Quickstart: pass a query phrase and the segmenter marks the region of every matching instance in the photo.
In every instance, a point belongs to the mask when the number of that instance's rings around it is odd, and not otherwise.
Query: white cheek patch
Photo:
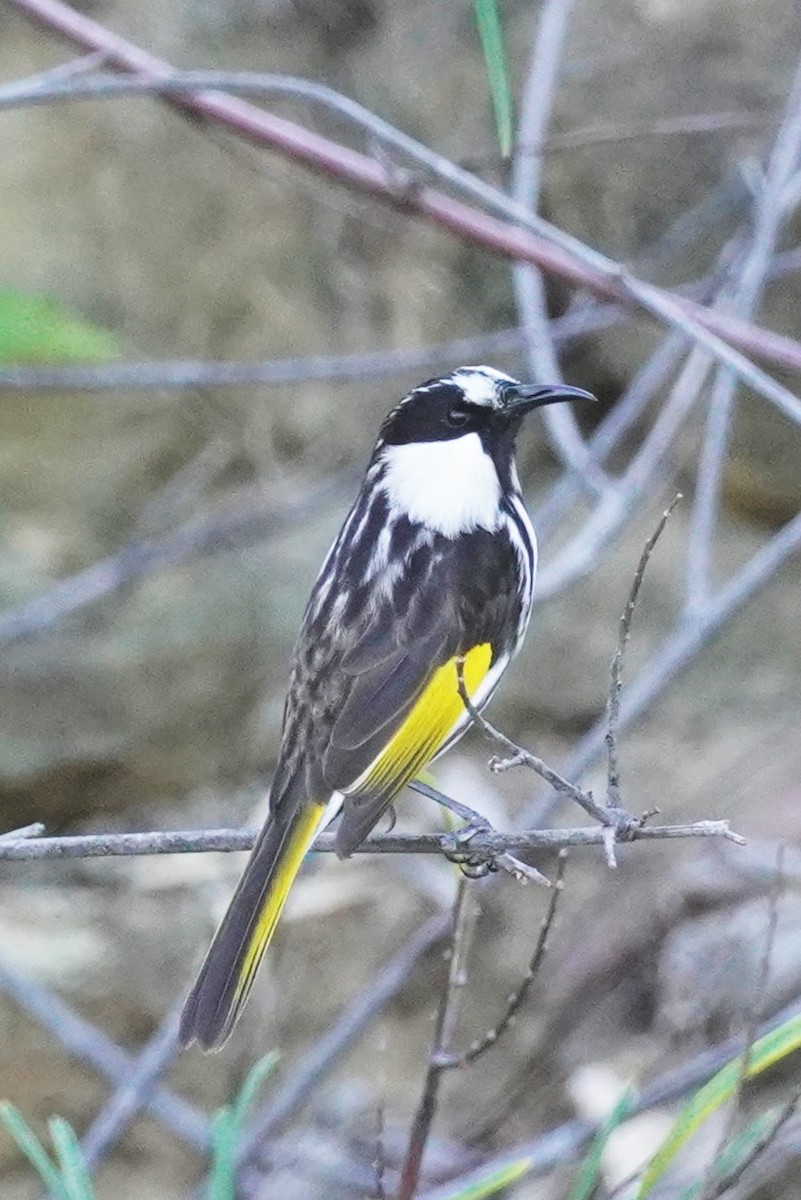
[[[385,469],[383,484],[392,511],[405,513],[412,522],[421,523],[449,537],[480,528],[495,530],[499,527],[501,489],[494,463],[485,452],[478,434],[472,433],[453,439],[386,447],[383,454]]]

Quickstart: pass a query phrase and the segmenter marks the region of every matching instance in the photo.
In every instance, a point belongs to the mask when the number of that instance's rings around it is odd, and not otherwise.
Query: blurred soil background
[[[53,832],[230,826],[258,820],[276,748],[288,657],[306,594],[369,454],[379,421],[419,373],[387,379],[212,391],[0,394],[0,603],[8,611],[137,537],[162,537],[186,524],[253,510],[264,522],[247,544],[161,566],[45,632],[5,646],[0,661],[0,794],[4,829],[43,819]],[[710,843],[649,843],[623,849],[613,875],[598,850],[574,851],[548,961],[531,1004],[482,1067],[447,1080],[432,1165],[446,1172],[481,1152],[531,1138],[561,1118],[592,1111],[593,1080],[644,1080],[741,1025],[756,989],[776,842],[790,842],[765,1012],[801,994],[801,901],[792,846],[801,840],[801,563],[791,560],[623,739],[624,796],[635,811],[658,807],[668,822],[725,816],[752,841],[746,850]],[[260,359],[414,347],[516,324],[508,265],[142,98],[0,112],[0,284],[54,299],[114,334],[124,359]],[[801,22],[796,4],[732,0],[583,0],[576,4],[545,171],[544,211],[560,225],[623,262],[640,262],[678,217],[711,195],[723,198],[720,218],[647,273],[667,285],[701,275],[744,212],[749,165],[768,147],[795,68]],[[475,27],[467,2],[360,0],[92,0],[83,10],[178,66],[287,72],[327,83],[494,182],[503,181]],[[154,1031],[187,986],[242,866],[240,855],[0,865],[0,955],[48,985],[132,1052]],[[276,1046],[283,1077],[414,929],[450,901],[454,870],[439,860],[314,860],[299,881],[245,1022],[220,1056],[182,1055],[168,1081],[204,1110],[228,1100],[252,1060]],[[690,494],[699,416],[653,492],[591,575],[536,611],[527,645],[491,710],[494,722],[555,763],[603,711],[618,619],[638,556],[676,477]],[[378,1104],[383,1103],[389,1156],[401,1146],[420,1088],[443,960],[433,952],[288,1128],[268,1194],[279,1199],[361,1196],[336,1173],[323,1182],[306,1177],[296,1161],[372,1161]],[[761,400],[739,405],[714,569],[725,575],[801,504],[801,436]],[[106,1097],[108,1085],[68,1055],[9,998],[0,994],[0,1091],[34,1119],[60,1112],[82,1133]],[[491,1023],[525,969],[547,896],[504,877],[487,889],[462,1031],[465,1043]],[[167,1200],[188,1195],[203,1164],[152,1120],[139,1118],[98,1174],[98,1197]],[[593,388],[607,409],[658,341],[657,327],[640,320],[571,345],[563,365],[570,381]],[[487,748],[475,735],[437,767],[438,785],[508,826],[540,790],[531,777],[486,772]],[[630,679],[676,617],[689,521],[680,508],[651,561],[625,671]],[[39,72],[67,57],[64,45],[0,2],[0,82]],[[540,427],[521,440],[521,471],[532,508],[559,471]],[[791,275],[770,284],[759,320],[799,337],[798,279]],[[535,4],[502,5],[513,78],[519,84],[528,54]],[[39,1194],[6,1138],[0,1138],[0,1195],[19,1200]],[[728,127],[682,134],[654,131],[661,121],[702,113],[743,114]],[[434,827],[439,815],[411,795],[399,807],[400,828]],[[277,101],[271,108],[341,136],[336,116]],[[513,1195],[545,1200],[565,1194],[565,1175],[521,1186]],[[638,135],[604,139],[566,135],[602,127]],[[509,353],[493,365],[524,374],[524,360]],[[664,1128],[667,1111],[653,1114],[641,1140]],[[554,313],[568,296],[552,288]]]

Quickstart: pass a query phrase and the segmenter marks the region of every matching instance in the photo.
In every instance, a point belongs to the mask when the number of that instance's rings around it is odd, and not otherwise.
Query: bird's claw
[[[478,835],[491,832],[492,826],[484,819],[476,815],[465,827],[447,834],[442,840],[442,852],[448,860],[459,866],[463,874],[469,879],[479,879],[498,869],[493,860],[485,855],[472,855],[469,851],[470,842]]]

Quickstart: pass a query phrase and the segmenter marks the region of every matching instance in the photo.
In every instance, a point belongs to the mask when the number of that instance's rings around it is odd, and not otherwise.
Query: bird
[[[312,587],[292,657],[277,764],[270,787],[269,815],[182,1011],[180,1043],[215,1050],[227,1040],[244,1006],[298,870],[317,833],[339,817],[334,849],[346,858],[362,843],[407,783],[460,738],[472,721],[463,693],[477,712],[484,708],[523,641],[531,612],[537,561],[537,540],[523,501],[515,458],[516,438],[527,413],[556,402],[594,400],[589,392],[563,385],[525,384],[489,366],[465,366],[413,388],[384,419],[360,489]]]

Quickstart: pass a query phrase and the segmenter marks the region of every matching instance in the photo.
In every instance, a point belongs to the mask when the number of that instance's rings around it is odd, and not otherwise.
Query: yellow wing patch
[[[437,669],[405,720],[381,752],[353,785],[343,791],[347,794],[372,792],[394,795],[434,758],[465,712],[464,703],[459,693],[457,659],[453,659]],[[463,676],[466,690],[472,699],[487,674],[492,660],[492,647],[488,642],[474,647],[463,656]]]

